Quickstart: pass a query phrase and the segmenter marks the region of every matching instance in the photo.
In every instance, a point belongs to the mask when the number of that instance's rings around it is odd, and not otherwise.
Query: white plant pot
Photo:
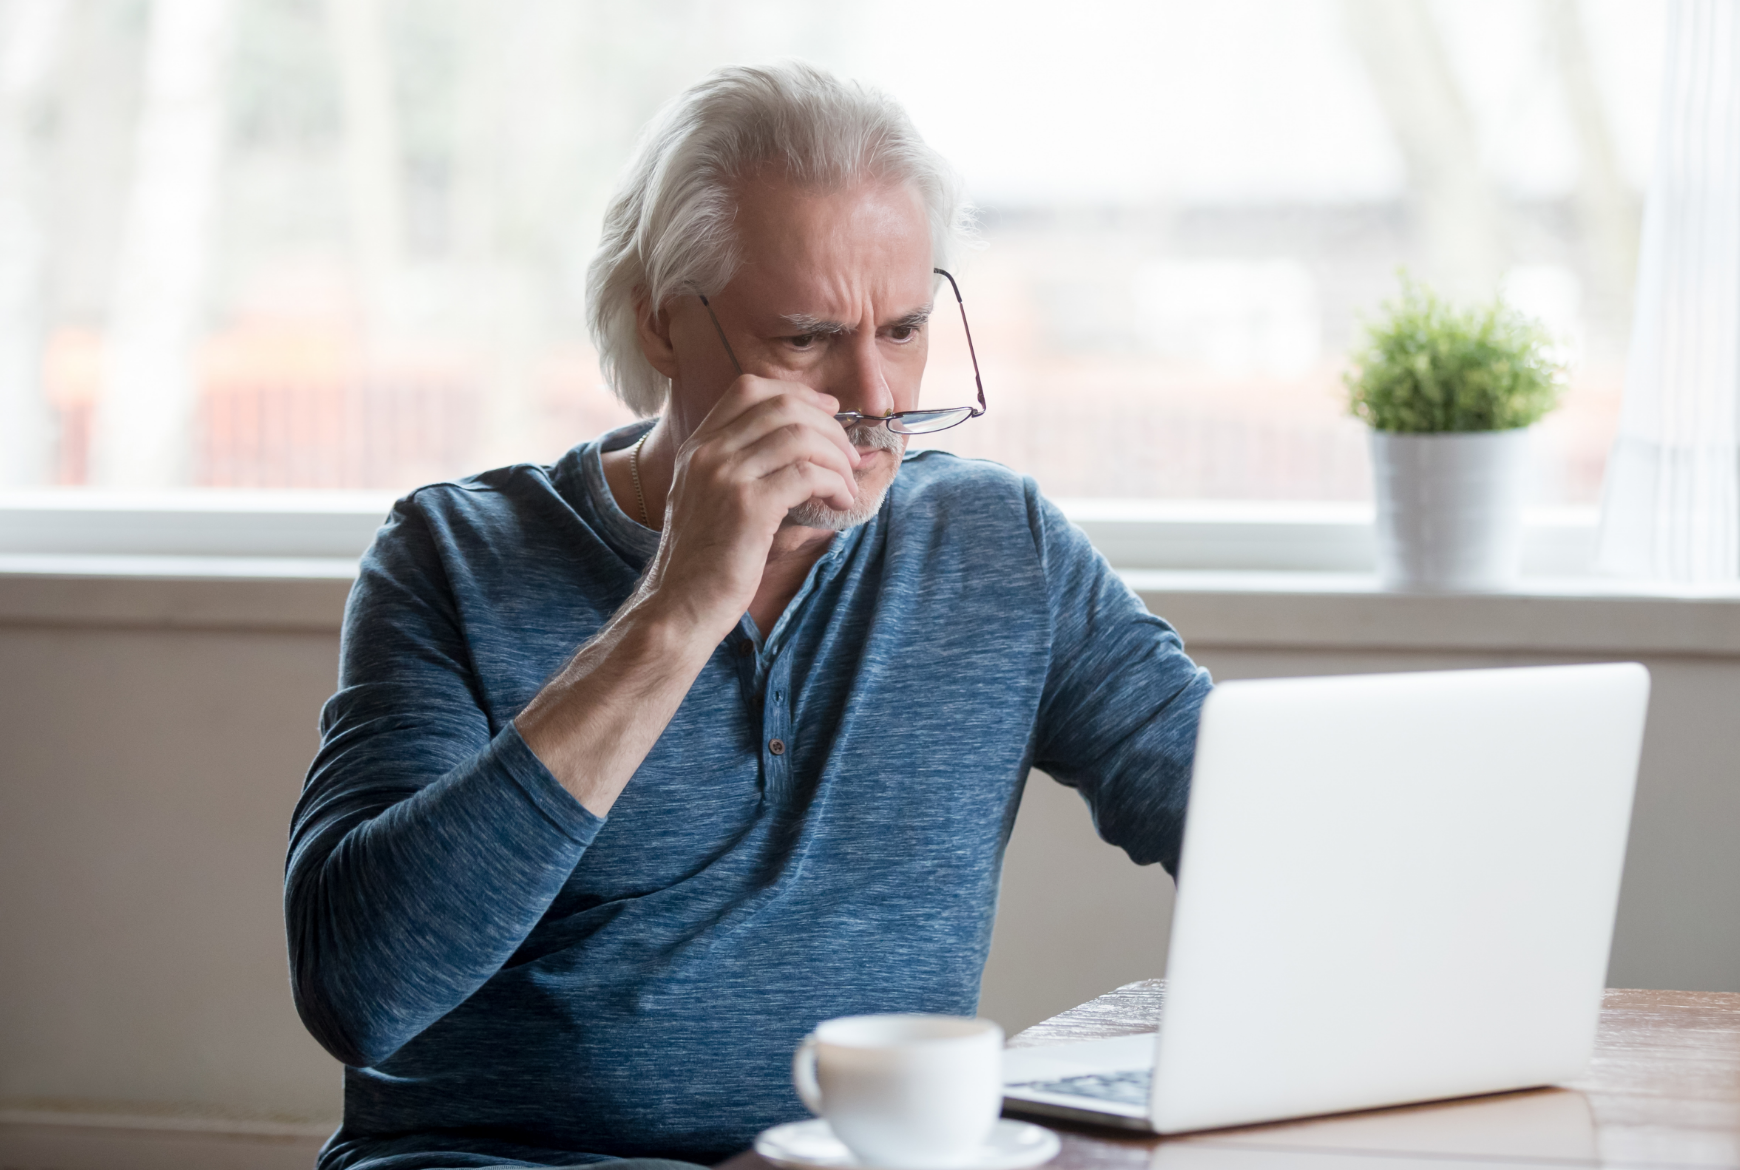
[[[1512,585],[1521,571],[1521,506],[1527,469],[1528,428],[1503,431],[1427,434],[1370,431],[1376,505],[1376,551],[1380,578],[1386,588],[1429,592],[1496,591]]]

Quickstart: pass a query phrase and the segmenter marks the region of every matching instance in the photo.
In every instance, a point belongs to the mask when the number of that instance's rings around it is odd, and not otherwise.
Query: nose
[[[840,402],[842,410],[853,411],[866,415],[883,416],[896,410],[893,393],[873,330],[859,332],[845,349],[842,365],[827,390]]]

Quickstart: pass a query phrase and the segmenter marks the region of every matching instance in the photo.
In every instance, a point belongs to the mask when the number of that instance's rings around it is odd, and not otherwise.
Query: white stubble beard
[[[894,470],[885,484],[870,498],[861,493],[852,508],[841,510],[832,508],[821,501],[813,498],[791,509],[785,520],[786,525],[838,531],[843,531],[865,523],[878,513],[887,492],[899,470],[899,463],[905,449],[905,436],[893,432],[883,423],[867,424],[859,423],[848,429],[848,439],[856,448],[888,451],[894,459]]]

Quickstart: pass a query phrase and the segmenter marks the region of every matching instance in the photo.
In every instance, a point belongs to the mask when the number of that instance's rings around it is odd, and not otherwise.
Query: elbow
[[[411,1037],[412,1032],[393,1026],[392,1014],[383,1008],[379,988],[370,987],[344,952],[345,948],[317,923],[318,914],[309,914],[292,887],[285,903],[291,989],[296,1010],[306,1030],[333,1057],[349,1067],[372,1067],[386,1060]]]
[[[309,1034],[332,1056],[345,1065],[355,1067],[374,1067],[391,1057],[409,1039],[388,1026],[378,1013],[370,1012],[357,994],[345,994],[300,965],[293,965],[292,991],[296,1009]]]
[[[372,1068],[384,1062],[403,1045],[384,1036],[364,1030],[347,1029],[341,1024],[319,1027],[310,1021],[309,1013],[304,1012],[302,1018],[313,1036],[330,1055],[347,1066],[358,1068]]]

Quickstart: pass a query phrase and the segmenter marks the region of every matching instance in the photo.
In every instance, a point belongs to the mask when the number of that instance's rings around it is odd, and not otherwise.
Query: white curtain
[[[1740,580],[1740,4],[1735,0],[1675,0],[1670,9],[1660,139],[1646,203],[1631,349],[1620,428],[1605,479],[1598,563],[1607,573],[1691,582]]]

